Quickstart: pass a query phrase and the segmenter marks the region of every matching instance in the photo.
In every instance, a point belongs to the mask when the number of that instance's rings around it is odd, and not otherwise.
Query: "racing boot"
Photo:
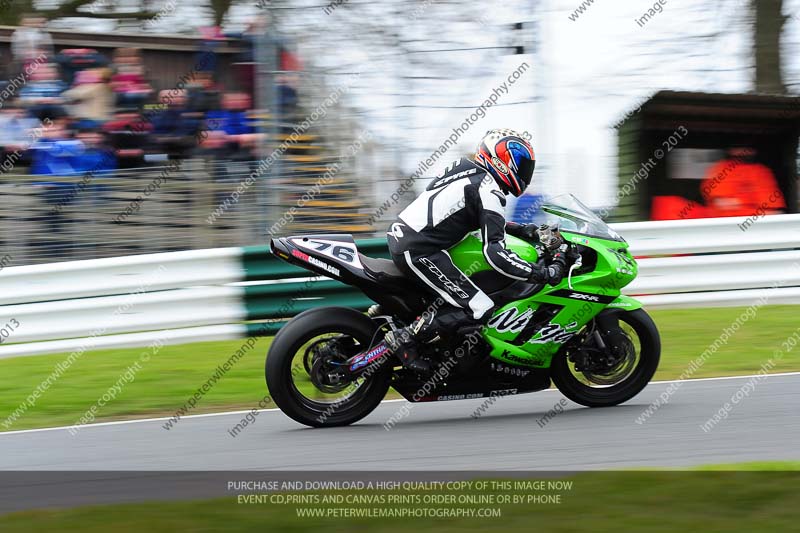
[[[431,366],[429,362],[420,358],[418,350],[418,343],[432,340],[435,336],[435,330],[433,330],[433,319],[422,316],[413,321],[409,326],[393,331],[387,333],[384,340],[392,352],[397,355],[404,367],[423,374],[431,374]]]
[[[435,315],[426,317],[424,314],[407,327],[387,333],[385,340],[392,352],[396,354],[405,367],[421,373],[430,373],[432,370],[430,362],[419,357],[418,348],[419,343],[427,343],[440,339],[440,334],[446,337],[447,342],[459,342],[463,339],[473,335],[483,327],[483,321],[476,320],[467,314],[463,309],[455,308],[445,308]]]

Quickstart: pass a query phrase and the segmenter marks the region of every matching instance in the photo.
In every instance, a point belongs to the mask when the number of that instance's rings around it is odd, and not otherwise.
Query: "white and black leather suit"
[[[494,270],[510,278],[540,283],[549,280],[555,273],[542,263],[534,264],[527,262],[505,246],[507,224],[504,216],[506,196],[492,176],[471,160],[463,158],[450,164],[398,217],[387,232],[389,247],[393,260],[402,271],[416,278],[450,305],[464,310],[470,319],[480,322],[487,321],[494,306],[491,299],[454,265],[447,250],[475,231],[480,231],[485,259]]]

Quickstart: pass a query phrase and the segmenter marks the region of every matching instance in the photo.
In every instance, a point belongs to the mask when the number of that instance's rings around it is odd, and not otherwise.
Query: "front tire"
[[[563,350],[554,358],[551,368],[551,377],[558,390],[572,401],[588,407],[602,407],[618,405],[634,397],[645,388],[652,378],[658,366],[661,349],[660,335],[651,317],[642,309],[631,311],[603,311],[597,318],[608,323],[624,322],[633,330],[638,338],[639,348],[638,362],[630,375],[620,382],[612,385],[594,386],[582,382],[573,372],[567,355]]]
[[[295,383],[296,374],[308,373],[308,365],[297,364],[297,352],[315,338],[330,334],[352,343],[355,352],[346,355],[353,355],[374,345],[383,336],[376,323],[360,312],[349,308],[328,307],[309,310],[296,316],[279,331],[269,349],[265,365],[265,376],[268,389],[274,402],[288,416],[300,423],[313,427],[328,427],[349,425],[365,417],[377,407],[388,391],[392,370],[391,365],[385,364],[363,382],[350,394],[339,400],[327,402],[305,396]],[[311,391],[322,395],[318,389]]]

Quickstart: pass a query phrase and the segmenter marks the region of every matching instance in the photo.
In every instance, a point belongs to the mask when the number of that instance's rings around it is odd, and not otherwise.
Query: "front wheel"
[[[279,331],[271,344],[265,364],[265,376],[269,391],[276,405],[287,415],[298,422],[313,427],[341,426],[351,424],[366,416],[377,407],[388,391],[392,368],[390,364],[384,364],[368,375],[363,375],[354,381],[331,381],[330,376],[337,365],[372,346],[382,338],[383,333],[371,319],[354,309],[328,307],[309,310],[296,316]]]
[[[600,407],[617,405],[630,399],[642,391],[652,378],[659,363],[661,347],[660,336],[654,322],[644,310],[631,311],[604,310],[577,337],[578,342],[565,349],[554,358],[551,368],[551,377],[558,389],[568,398],[576,403],[590,407]]]

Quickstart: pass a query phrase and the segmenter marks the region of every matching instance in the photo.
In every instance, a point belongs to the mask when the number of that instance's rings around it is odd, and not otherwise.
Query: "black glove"
[[[553,256],[550,264],[548,267],[548,273],[549,275],[547,281],[550,285],[556,285],[561,282],[567,270],[567,259],[566,252],[558,251]]]
[[[534,224],[520,224],[512,222],[506,222],[506,232],[511,235],[520,238],[527,240],[538,240],[537,233],[537,226]]]
[[[543,259],[532,265],[532,273],[528,280],[533,283],[547,283],[554,286],[561,282],[566,271],[566,265],[563,257],[554,257],[550,264],[546,265]]]

